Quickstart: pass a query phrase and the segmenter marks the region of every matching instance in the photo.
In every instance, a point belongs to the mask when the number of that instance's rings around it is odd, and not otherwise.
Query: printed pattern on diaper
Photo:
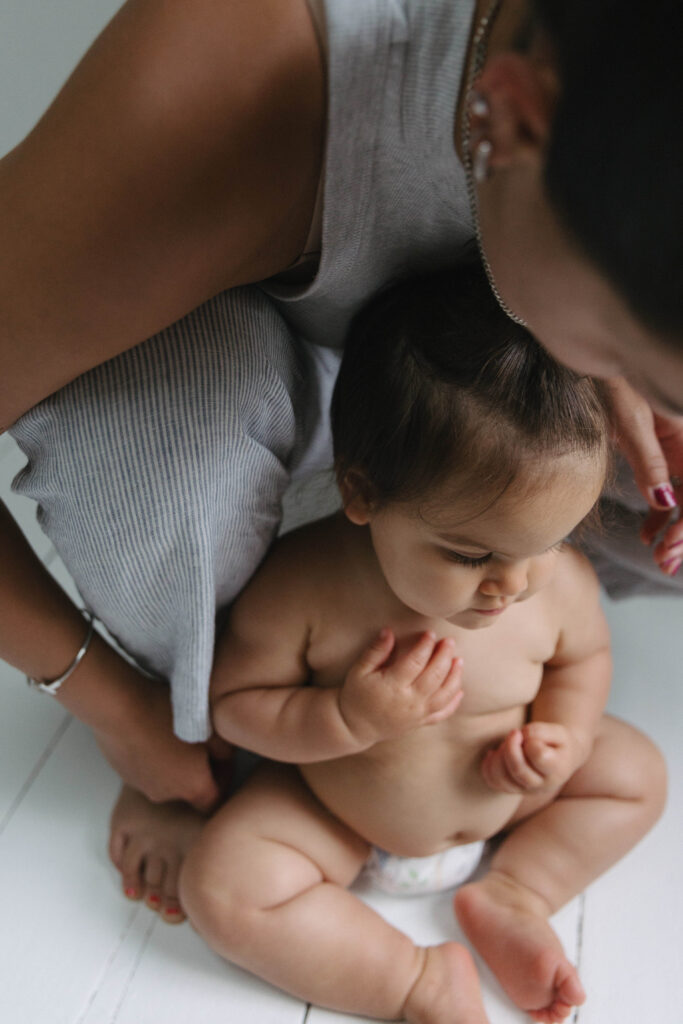
[[[486,844],[482,841],[452,847],[435,855],[419,858],[406,858],[393,855],[377,847],[373,848],[361,876],[383,891],[396,895],[417,895],[448,890],[464,883],[478,867]]]

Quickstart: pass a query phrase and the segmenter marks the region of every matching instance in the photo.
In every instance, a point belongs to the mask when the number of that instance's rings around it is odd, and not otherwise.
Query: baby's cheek
[[[528,587],[526,596],[529,597],[546,587],[552,580],[556,573],[556,560],[552,555],[542,560],[541,564],[534,567],[529,574],[528,581]]]

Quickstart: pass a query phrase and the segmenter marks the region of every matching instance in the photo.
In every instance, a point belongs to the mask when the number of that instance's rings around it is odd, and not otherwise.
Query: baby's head
[[[609,462],[609,422],[602,385],[558,365],[527,333],[500,311],[479,264],[404,282],[384,291],[356,318],[351,329],[333,399],[332,414],[336,469],[347,515],[353,522],[369,524],[379,562],[391,589],[408,607],[431,617],[446,618],[472,628],[490,623],[510,602],[530,596],[551,577],[558,545],[593,508],[602,488]]]

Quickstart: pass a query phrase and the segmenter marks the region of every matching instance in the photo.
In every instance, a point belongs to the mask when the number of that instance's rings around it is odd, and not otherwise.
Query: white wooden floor
[[[107,818],[117,790],[116,780],[86,731],[48,698],[29,692],[18,673],[0,662],[0,1021],[17,1024],[183,1024],[197,1019],[209,1024],[329,1024],[353,1020],[305,1006],[218,960],[185,925],[171,929],[144,907],[128,903],[119,895],[117,878],[106,857]],[[556,925],[570,954],[579,962],[590,1000],[575,1018],[582,1024],[638,1024],[683,1021],[679,988],[683,970],[683,886],[679,872],[683,791],[683,753],[679,737],[683,720],[681,610],[671,598],[610,607],[617,666],[612,709],[654,735],[667,754],[672,774],[669,813],[640,847],[557,918]],[[75,62],[121,0],[4,0],[0,6],[0,154],[9,150],[38,118]],[[402,901],[372,897],[379,910],[422,943],[458,935],[447,896]],[[33,509],[8,496],[9,481],[22,461],[8,438],[0,438],[0,490],[44,560],[67,587],[66,574],[34,522]],[[512,1008],[483,970],[490,1024],[519,1024],[525,1018]]]
[[[29,691],[18,672],[0,662],[0,987],[0,1021],[17,1024],[182,1024],[195,1019],[210,1024],[336,1024],[359,1020],[310,1007],[221,962],[186,925],[166,926],[144,906],[131,904],[120,895],[116,874],[106,857],[107,818],[117,791],[117,781],[87,732],[48,697]],[[574,1019],[582,1024],[638,1024],[683,1021],[679,991],[683,967],[683,884],[680,873],[682,833],[680,811],[683,800],[683,672],[681,668],[681,608],[670,598],[608,606],[617,660],[611,709],[653,735],[667,754],[671,773],[670,809],[652,834],[621,863],[557,916],[555,923],[567,950],[579,965],[590,999]],[[447,895],[402,900],[365,892],[364,897],[421,944],[459,936]],[[9,437],[0,437],[0,492],[47,565],[67,587],[68,577],[36,524],[32,504],[9,493],[9,482],[24,460]],[[519,1024],[527,1018],[511,1006],[482,966],[490,1024]]]

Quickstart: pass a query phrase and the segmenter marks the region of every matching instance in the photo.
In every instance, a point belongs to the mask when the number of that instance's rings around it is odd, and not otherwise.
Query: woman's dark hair
[[[524,465],[528,469],[542,458],[547,471],[548,459],[572,452],[602,455],[607,466],[608,418],[602,385],[559,365],[524,329],[511,321],[499,308],[479,263],[398,283],[381,292],[352,322],[332,402],[332,423],[337,477],[341,483],[353,477],[366,499],[379,506],[392,501],[407,501],[432,495],[446,479],[456,475],[459,483],[470,480],[477,495],[502,492]]]
[[[533,0],[537,23],[546,34],[555,53],[561,89],[547,151],[546,184],[551,201],[568,230],[634,312],[650,328],[662,333],[669,342],[680,345],[683,334],[683,41],[683,2],[677,0]]]

